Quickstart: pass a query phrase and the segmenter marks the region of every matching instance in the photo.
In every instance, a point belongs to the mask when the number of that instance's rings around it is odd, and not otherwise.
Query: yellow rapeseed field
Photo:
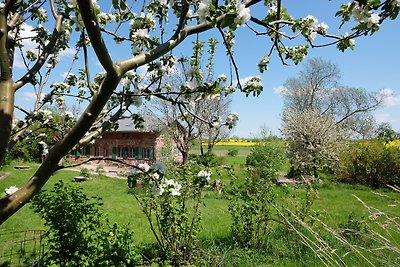
[[[217,145],[224,146],[253,146],[257,143],[256,142],[248,140],[240,139],[229,139],[227,140],[223,140],[218,142]]]

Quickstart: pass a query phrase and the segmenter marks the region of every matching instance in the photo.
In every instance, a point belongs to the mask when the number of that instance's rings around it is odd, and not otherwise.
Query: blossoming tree
[[[172,0],[133,2],[122,0],[103,1],[100,5],[94,0],[4,0],[0,4],[0,162],[3,162],[8,152],[33,121],[50,122],[52,117],[45,110],[46,105],[53,104],[62,108],[69,97],[86,103],[84,111],[76,118],[65,112],[65,116],[73,121],[61,140],[47,150],[42,164],[19,190],[12,190],[0,202],[0,223],[4,222],[31,199],[43,186],[57,169],[62,168],[60,161],[70,150],[87,144],[115,123],[121,115],[130,112],[133,120],[140,124],[140,118],[134,111],[134,105],[139,105],[143,98],[148,100],[151,96],[167,98],[175,94],[186,94],[189,99],[193,92],[201,90],[212,95],[219,91],[219,83],[201,84],[192,89],[190,82],[178,90],[151,86],[160,82],[179,60],[174,50],[192,36],[203,38],[202,33],[209,31],[217,34],[225,46],[233,69],[236,90],[255,95],[261,94],[260,78],[255,77],[241,84],[233,49],[236,28],[246,26],[258,36],[269,36],[269,47],[258,64],[261,72],[268,70],[270,56],[277,55],[283,63],[291,61],[297,64],[304,58],[309,48],[334,44],[341,51],[355,46],[354,38],[377,31],[385,19],[395,19],[399,13],[400,0],[373,1],[365,0],[353,1],[338,8],[337,16],[344,23],[354,23],[351,32],[337,35],[328,34],[328,25],[319,22],[315,17],[293,18],[280,0],[210,1]],[[30,91],[36,98],[32,112],[24,110],[26,118],[13,127],[13,120],[15,109],[15,100],[23,89]],[[61,82],[49,84],[50,78],[60,65],[60,56],[73,46],[74,50],[71,65],[79,65],[79,70],[66,72],[65,78]],[[314,43],[317,35],[325,37],[326,43],[321,44]],[[97,61],[103,70],[94,72],[93,59]],[[24,73],[16,69],[16,61],[26,69]],[[257,18],[254,9],[266,11]],[[288,45],[292,39],[298,39],[297,46]],[[147,67],[146,76],[140,70],[143,65]],[[229,123],[233,123],[236,117],[231,115]],[[63,60],[63,67],[68,65]]]

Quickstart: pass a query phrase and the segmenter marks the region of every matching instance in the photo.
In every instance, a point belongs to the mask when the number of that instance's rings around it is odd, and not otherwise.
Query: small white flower
[[[220,74],[217,78],[217,79],[223,81],[224,83],[227,79],[226,75],[224,74]]]
[[[148,30],[146,29],[138,29],[134,34],[133,32],[133,37],[136,37],[134,38],[142,40],[148,38],[149,38]]]
[[[5,193],[8,195],[12,195],[13,194],[19,190],[19,188],[14,185],[15,186],[10,186],[10,187],[5,189]]]
[[[199,5],[198,7],[197,14],[199,17],[199,21],[201,22],[205,22],[207,17],[211,16],[210,15],[209,7],[210,3],[208,0],[202,0]]]
[[[153,179],[158,180],[160,177],[158,173],[153,173],[152,175]]]
[[[170,186],[174,186],[175,182],[173,179],[168,179],[164,180],[163,186],[166,187]]]
[[[370,28],[374,25],[375,25],[379,24],[380,20],[380,16],[378,14],[374,13],[368,18],[367,23],[367,27]]]
[[[238,6],[237,4],[237,15],[234,21],[238,26],[244,26],[244,25],[251,17],[250,13],[250,9],[248,8],[243,4],[239,4]]]
[[[142,163],[137,166],[142,170],[142,171],[147,172],[149,171],[150,167],[147,163]]]
[[[328,29],[329,29],[329,27],[326,23],[322,22],[323,23],[319,23],[317,26],[317,31],[318,31],[322,34],[326,34]]]
[[[180,196],[181,195],[181,191],[180,193],[179,190],[180,189],[173,188],[169,189],[169,193],[170,191],[171,195],[176,196]]]

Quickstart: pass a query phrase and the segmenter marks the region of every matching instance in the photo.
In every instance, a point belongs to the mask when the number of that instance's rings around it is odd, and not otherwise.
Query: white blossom
[[[374,25],[375,25],[379,24],[380,20],[380,16],[378,14],[374,13],[367,19],[367,27],[370,28]]]
[[[258,64],[258,65],[260,72],[263,72],[264,70],[268,70],[268,65],[270,61],[270,60],[269,56],[263,56],[260,60]]]
[[[142,171],[147,172],[149,171],[150,167],[147,163],[140,163],[138,166]]]
[[[133,33],[133,37],[136,37],[134,38],[142,40],[148,38],[149,38],[148,30],[146,29],[138,29],[137,31]]]
[[[206,18],[210,16],[210,13],[209,9],[210,3],[208,0],[202,0],[199,4],[197,12],[198,17],[200,22],[206,22]]]
[[[322,22],[323,23],[319,23],[317,26],[317,31],[318,31],[322,34],[326,34],[328,29],[329,29],[329,27],[326,23]]]
[[[5,189],[5,193],[8,195],[11,195],[18,191],[20,189],[15,185],[11,186],[10,187]]]
[[[219,80],[224,82],[228,79],[227,78],[225,74],[221,74],[216,78]]]
[[[226,121],[227,125],[231,128],[235,126],[236,125],[239,118],[238,113],[234,112],[233,112],[231,113],[227,116],[227,117]]]
[[[68,120],[69,119],[73,119],[74,117],[73,113],[69,111],[66,111],[62,113],[62,117],[63,116]]]
[[[204,170],[201,170],[198,174],[197,176],[200,178],[206,179],[205,180],[208,184],[210,181],[211,172],[208,172]]]
[[[244,26],[245,23],[249,20],[251,16],[250,15],[250,9],[248,8],[243,4],[238,4],[237,7],[237,15],[233,22],[235,22],[237,26]]]
[[[355,4],[352,11],[352,15],[356,21],[361,22],[363,22],[369,17],[368,10],[367,10],[360,6],[358,2],[356,1],[354,1]]]

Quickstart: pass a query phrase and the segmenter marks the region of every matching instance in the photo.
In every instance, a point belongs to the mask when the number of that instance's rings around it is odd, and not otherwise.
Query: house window
[[[117,157],[119,158],[123,158],[124,154],[124,148],[120,147],[118,147],[117,150]]]
[[[138,149],[134,147],[132,147],[131,146],[130,151],[129,157],[132,158],[136,158],[138,154],[138,150],[137,152]]]
[[[151,146],[150,148],[143,148],[143,158],[148,159],[154,159],[154,150]]]
[[[108,152],[108,148],[105,148],[104,151],[104,157],[108,157],[109,156]]]
[[[100,148],[99,147],[95,147],[94,150],[94,156],[97,156],[95,157],[100,156]]]

